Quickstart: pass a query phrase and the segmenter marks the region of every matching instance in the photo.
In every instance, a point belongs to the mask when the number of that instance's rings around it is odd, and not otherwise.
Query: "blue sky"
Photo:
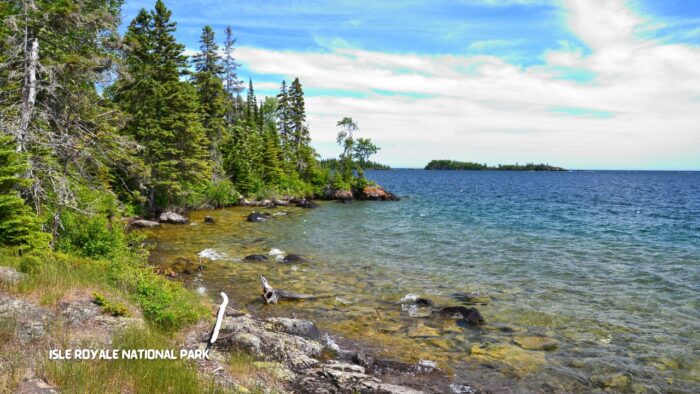
[[[165,0],[178,24],[177,38],[191,50],[196,50],[202,25],[209,24],[220,34],[230,24],[238,40],[242,77],[252,77],[259,94],[274,94],[280,81],[298,76],[306,88],[310,126],[317,150],[324,156],[338,154],[333,142],[334,122],[347,114],[359,121],[362,135],[371,137],[384,148],[376,158],[395,166],[418,167],[434,157],[494,163],[503,162],[546,161],[571,168],[700,169],[700,129],[696,125],[700,107],[700,2],[674,0],[570,0],[352,1],[197,1]],[[122,12],[125,26],[142,7],[152,8],[154,1],[127,1]]]

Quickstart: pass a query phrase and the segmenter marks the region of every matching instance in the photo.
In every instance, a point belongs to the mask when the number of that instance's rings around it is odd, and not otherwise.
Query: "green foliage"
[[[207,204],[215,208],[220,208],[235,205],[240,201],[240,195],[231,181],[227,179],[215,180],[208,185],[205,191],[205,198]]]
[[[339,160],[336,158],[325,158],[327,159],[318,160],[319,167],[328,169],[333,170],[337,170],[339,167]],[[363,163],[366,170],[391,170],[391,167],[387,165],[369,160]],[[360,163],[356,161],[355,165],[360,167]]]
[[[0,134],[0,246],[10,246],[17,247],[20,251],[27,250],[37,247],[46,246],[48,239],[41,231],[39,219],[25,203],[19,194],[18,188],[29,185],[29,181],[18,176],[26,171],[26,166],[22,155],[15,150],[15,145],[9,135]]]
[[[66,211],[61,216],[62,227],[59,231],[59,236],[56,242],[56,249],[68,253],[72,253],[80,256],[98,259],[107,259],[119,257],[125,251],[129,252],[128,243],[128,238],[121,223],[117,222],[110,223],[106,217],[101,215],[88,216],[74,212]]]
[[[116,317],[130,317],[131,313],[126,305],[117,301],[109,300],[105,298],[102,294],[96,292],[92,294],[94,303],[101,307],[102,312]]]
[[[472,162],[463,162],[451,160],[433,160],[425,166],[425,170],[496,170],[519,171],[564,171],[564,168],[552,166],[548,164],[538,164],[530,163],[523,165],[516,164],[508,165],[499,165],[495,167],[489,167],[489,165]]]

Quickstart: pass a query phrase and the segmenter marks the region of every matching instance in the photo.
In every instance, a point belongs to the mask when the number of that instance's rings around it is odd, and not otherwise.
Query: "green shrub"
[[[127,317],[132,316],[127,306],[120,302],[107,300],[104,296],[98,293],[93,293],[93,300],[97,305],[101,307],[102,312],[117,317]]]
[[[231,181],[227,179],[215,180],[208,185],[204,192],[206,203],[216,208],[220,208],[238,204],[240,199],[240,195]]]
[[[105,216],[98,215],[90,216],[68,211],[61,214],[61,227],[56,244],[56,249],[63,252],[72,253],[85,257],[100,259],[114,258],[128,250],[128,241],[122,224],[115,221],[110,223]]]

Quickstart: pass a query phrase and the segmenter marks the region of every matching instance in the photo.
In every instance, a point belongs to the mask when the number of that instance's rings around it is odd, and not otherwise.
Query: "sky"
[[[222,40],[225,27],[231,25],[237,40],[236,58],[242,65],[239,74],[242,79],[252,78],[258,97],[277,94],[281,81],[299,77],[305,92],[308,120],[314,146],[322,157],[337,156],[341,149],[335,145],[336,122],[347,115],[359,122],[359,137],[370,137],[382,150],[372,159],[397,167],[423,167],[431,159],[450,159],[494,164],[505,163],[545,162],[571,169],[639,169],[700,170],[700,0],[574,0],[294,1],[164,0],[178,25],[176,36],[190,54],[196,52],[202,27],[210,24]],[[126,26],[141,8],[151,9],[156,0],[125,0],[122,25]]]

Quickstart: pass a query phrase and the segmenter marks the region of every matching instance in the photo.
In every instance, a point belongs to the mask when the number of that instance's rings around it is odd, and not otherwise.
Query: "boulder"
[[[327,189],[325,193],[325,198],[329,200],[350,201],[354,199],[353,193],[349,190],[341,190]]]
[[[12,286],[17,284],[28,275],[19,272],[12,268],[6,267],[0,267],[0,284],[10,285]]]
[[[473,307],[469,308],[462,306],[457,306],[455,307],[444,307],[439,311],[441,315],[449,317],[453,317],[457,316],[457,318],[461,319],[470,323],[471,324],[476,326],[485,324],[485,321],[483,317],[477,309]]]
[[[267,221],[268,217],[269,216],[261,213],[255,212],[250,213],[246,218],[247,221],[252,222],[262,222]]]
[[[188,223],[188,219],[185,217],[179,214],[175,213],[171,211],[169,211],[162,213],[159,217],[159,221],[162,223],[180,224],[184,224]]]
[[[315,340],[319,340],[320,336],[320,332],[313,322],[306,320],[290,318],[275,317],[267,319],[266,321],[269,325],[268,327],[273,331],[283,332],[289,334]]]
[[[135,227],[144,228],[151,228],[160,226],[160,223],[153,221],[141,219],[139,219],[132,222],[131,225]]]
[[[302,199],[296,200],[295,204],[298,207],[309,209],[313,209],[318,208],[318,203],[317,205],[314,201],[304,198]]]
[[[207,215],[204,219],[204,223],[212,224],[215,223],[215,219],[212,217]]]
[[[397,201],[401,199],[394,194],[386,191],[380,186],[365,186],[355,197],[359,200],[384,201]]]
[[[244,256],[244,261],[253,262],[263,262],[268,260],[268,255],[254,254],[253,255],[249,255],[245,257]]]
[[[56,319],[51,311],[43,307],[38,306],[35,304],[12,296],[0,293],[0,320],[16,322],[16,333],[21,342],[25,343],[44,336],[50,323]]]

